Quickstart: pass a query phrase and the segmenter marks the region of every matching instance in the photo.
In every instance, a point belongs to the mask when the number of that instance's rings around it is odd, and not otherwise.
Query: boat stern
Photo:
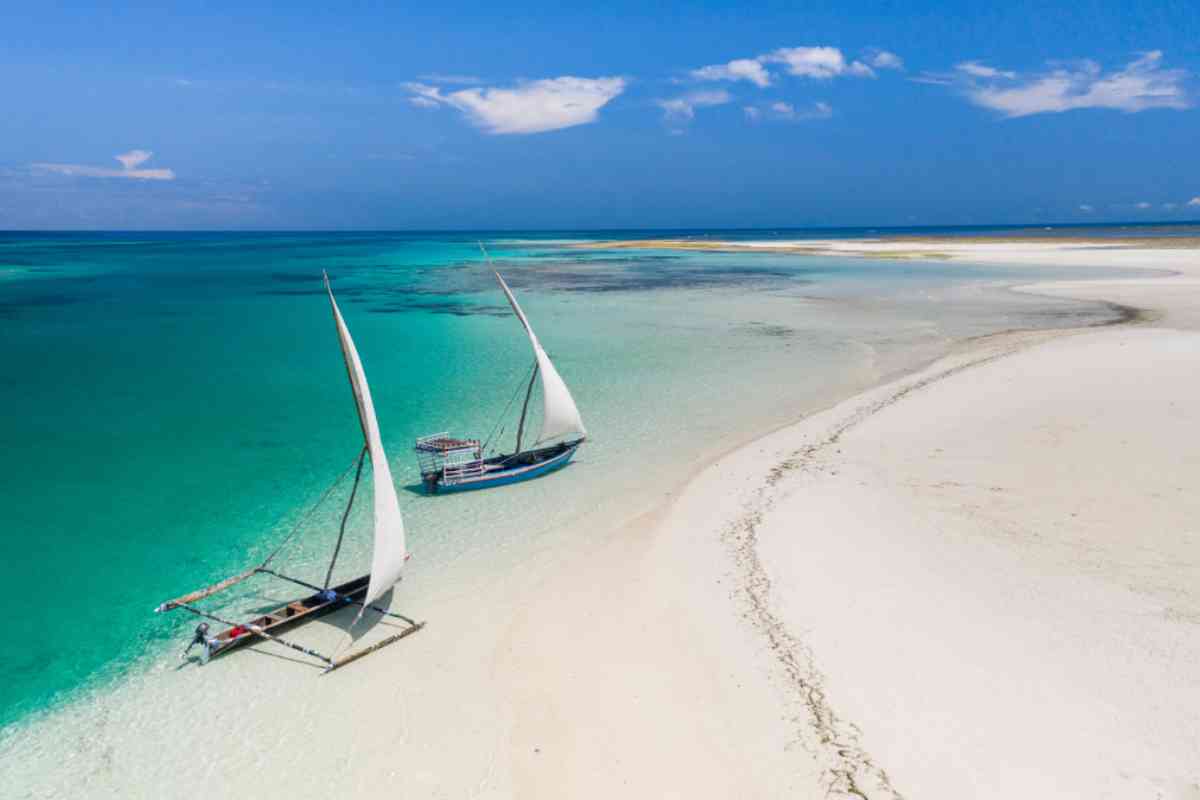
[[[435,494],[440,486],[451,484],[467,477],[482,473],[484,469],[481,442],[477,439],[463,439],[452,437],[445,431],[416,439],[414,447],[424,487],[429,494]]]

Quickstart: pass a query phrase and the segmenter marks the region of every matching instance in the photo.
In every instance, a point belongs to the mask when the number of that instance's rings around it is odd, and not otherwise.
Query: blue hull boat
[[[448,467],[441,471],[423,474],[423,483],[427,492],[433,494],[491,488],[538,478],[562,468],[571,461],[584,439],[524,452],[517,455],[498,456],[481,460],[474,460],[458,468]]]
[[[415,449],[423,484],[430,494],[442,492],[489,488],[537,478],[559,469],[568,463],[587,436],[581,417],[569,390],[537,338],[511,291],[500,275],[494,272],[497,281],[528,336],[535,360],[528,382],[516,432],[516,441],[511,454],[487,456],[488,444],[477,439],[458,439],[444,432],[416,439]],[[538,382],[542,390],[542,410],[540,431],[531,447],[522,450],[531,398]],[[520,384],[510,401],[510,407],[520,392]]]

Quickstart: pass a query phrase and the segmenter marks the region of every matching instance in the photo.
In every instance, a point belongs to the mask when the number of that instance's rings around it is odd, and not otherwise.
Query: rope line
[[[492,430],[485,441],[482,449],[486,451],[496,432],[501,423],[506,417],[516,398],[528,379],[522,378],[515,388],[513,393],[510,399],[494,425]],[[530,376],[537,368],[536,359],[530,369]]]
[[[326,575],[324,588],[328,588],[331,581],[332,574],[339,555],[343,540],[347,521],[356,496],[367,454],[368,448],[364,445],[359,457],[353,486],[345,509],[341,519],[337,541]]]
[[[361,456],[361,451],[326,490],[321,496],[296,523],[287,535],[262,563],[261,567],[267,567],[274,558],[294,536],[302,526],[323,503],[357,464]]]

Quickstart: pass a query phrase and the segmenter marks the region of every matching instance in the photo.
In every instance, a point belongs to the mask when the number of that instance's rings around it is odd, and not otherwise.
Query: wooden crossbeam
[[[402,631],[364,648],[349,653],[332,661],[324,672],[328,673],[383,648],[420,630],[426,625],[425,621],[414,624]]]

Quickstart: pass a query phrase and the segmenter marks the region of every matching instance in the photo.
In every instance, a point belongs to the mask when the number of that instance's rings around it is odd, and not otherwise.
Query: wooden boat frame
[[[402,620],[407,625],[401,631],[371,645],[335,658],[279,637],[280,633],[306,620],[315,619],[351,605],[362,607],[361,597],[365,595],[370,578],[368,574],[326,589],[260,566],[207,588],[159,605],[154,611],[162,613],[179,607],[197,616],[223,624],[227,628],[211,638],[198,631],[193,643],[202,642],[208,660],[259,639],[274,642],[319,660],[325,664],[325,672],[332,671],[421,630],[427,624],[376,606],[368,607],[384,615]],[[208,596],[259,573],[271,575],[313,590],[312,594],[295,601],[291,601],[242,623],[236,623],[197,608],[190,601]]]
[[[215,636],[209,650],[209,657],[213,658],[256,639],[250,626],[256,626],[262,631],[276,635],[306,619],[314,619],[328,614],[348,605],[350,601],[362,597],[366,590],[369,574],[331,588],[333,595],[323,592],[317,592],[299,600],[287,603],[264,614],[232,628],[228,628]]]

